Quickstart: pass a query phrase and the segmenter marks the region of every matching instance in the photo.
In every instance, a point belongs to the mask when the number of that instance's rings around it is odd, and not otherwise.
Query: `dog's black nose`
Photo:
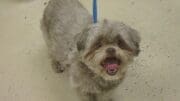
[[[113,48],[109,48],[105,51],[109,54],[113,54],[117,51]]]

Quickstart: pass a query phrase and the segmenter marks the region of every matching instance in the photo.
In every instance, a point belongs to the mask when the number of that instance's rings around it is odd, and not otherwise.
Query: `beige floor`
[[[100,0],[100,19],[105,18],[122,21],[134,27],[140,31],[143,40],[141,45],[142,51],[140,55],[129,69],[127,77],[117,90],[115,97],[117,101],[180,101],[180,29],[180,0]],[[45,0],[0,0],[0,101],[78,101],[78,100],[65,77],[60,76],[52,72],[49,61],[47,57],[47,51],[39,26],[39,21],[46,3]],[[91,0],[80,0],[90,11],[91,8]]]

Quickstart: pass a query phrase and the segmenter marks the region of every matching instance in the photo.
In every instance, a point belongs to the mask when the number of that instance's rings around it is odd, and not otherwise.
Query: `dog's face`
[[[116,80],[121,79],[123,75],[126,71],[127,64],[128,64],[132,61],[134,56],[137,56],[139,52],[139,48],[140,38],[137,32],[137,31],[122,23],[118,22],[112,22],[105,20],[101,23],[99,23],[95,25],[93,25],[86,29],[79,35],[77,43],[77,48],[82,62],[87,65],[87,67],[95,73],[100,76],[106,80]]]

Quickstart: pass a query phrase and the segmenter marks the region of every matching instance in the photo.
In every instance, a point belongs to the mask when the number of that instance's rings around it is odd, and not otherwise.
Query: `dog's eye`
[[[102,44],[100,43],[96,45],[98,49],[99,48],[102,47]]]
[[[131,51],[131,49],[129,47],[124,41],[120,40],[119,39],[118,44],[119,48],[126,50]]]
[[[118,44],[119,48],[123,48],[122,45],[123,47],[123,43],[120,39],[117,44]]]

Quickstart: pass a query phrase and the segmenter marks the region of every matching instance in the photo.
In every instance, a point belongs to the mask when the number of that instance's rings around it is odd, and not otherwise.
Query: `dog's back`
[[[62,62],[66,60],[67,60],[67,56],[69,53],[70,52],[66,50],[70,50],[71,47],[75,45],[71,44],[74,43],[74,39],[73,39],[76,34],[79,33],[86,27],[91,23],[91,17],[87,10],[80,4],[78,0],[50,0],[49,4],[48,5],[45,9],[43,17],[41,24],[44,36],[49,49],[50,55],[54,60]]]

